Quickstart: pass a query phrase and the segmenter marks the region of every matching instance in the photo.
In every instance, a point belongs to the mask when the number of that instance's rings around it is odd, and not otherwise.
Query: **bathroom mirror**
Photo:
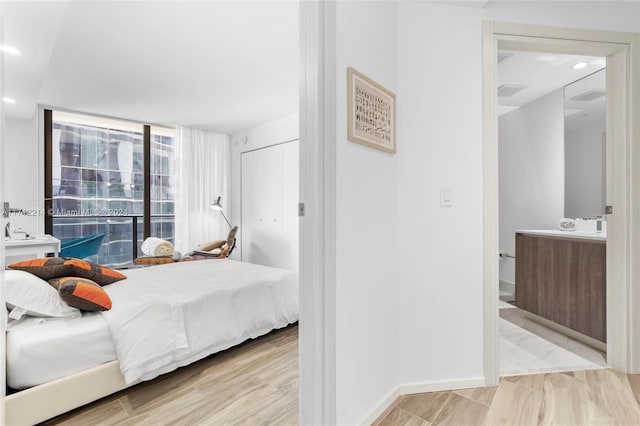
[[[570,84],[565,87],[564,96],[565,118],[564,122],[565,142],[565,189],[565,197],[564,216],[568,218],[575,218],[594,217],[604,214],[606,199],[606,69],[602,69]]]

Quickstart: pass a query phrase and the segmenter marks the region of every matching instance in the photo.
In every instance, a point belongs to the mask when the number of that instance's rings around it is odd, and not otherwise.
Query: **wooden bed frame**
[[[5,400],[5,406],[6,424],[14,426],[33,425],[44,421],[119,391],[128,387],[120,371],[119,361],[115,360],[87,370],[37,386],[26,389],[7,396]]]

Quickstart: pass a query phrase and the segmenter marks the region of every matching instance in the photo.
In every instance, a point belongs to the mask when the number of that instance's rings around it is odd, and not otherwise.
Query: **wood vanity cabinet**
[[[519,308],[574,330],[602,342],[606,342],[606,241],[516,233],[516,304]]]

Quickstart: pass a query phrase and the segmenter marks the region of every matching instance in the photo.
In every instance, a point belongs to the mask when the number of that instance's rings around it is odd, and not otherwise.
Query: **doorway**
[[[606,255],[607,359],[609,366],[627,373],[636,367],[630,362],[635,349],[631,343],[631,313],[629,299],[631,284],[629,269],[631,258],[629,231],[631,209],[629,172],[634,163],[627,161],[632,136],[631,103],[637,101],[638,91],[631,92],[631,76],[638,65],[630,62],[630,51],[638,49],[637,35],[631,34],[562,29],[526,25],[486,22],[484,28],[483,78],[484,82],[483,117],[483,226],[484,240],[483,244],[484,363],[486,385],[497,384],[499,376],[498,322],[499,268],[499,226],[497,96],[497,50],[531,51],[607,57],[607,206],[614,206],[615,214],[609,214]]]
[[[606,61],[604,57],[498,50],[499,216],[499,359],[501,376],[580,370],[606,367],[606,222],[604,217],[606,194],[605,142],[602,137],[606,130]]]

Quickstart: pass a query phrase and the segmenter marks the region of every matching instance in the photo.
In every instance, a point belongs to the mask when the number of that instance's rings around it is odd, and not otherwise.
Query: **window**
[[[92,260],[114,266],[128,265],[138,255],[142,241],[147,236],[156,236],[174,242],[174,167],[175,157],[173,129],[146,126],[138,123],[46,110],[45,115],[46,172],[45,193],[47,212],[45,224],[45,230],[65,242],[98,233],[104,233],[105,237],[99,252]],[[150,158],[145,163],[145,154]]]
[[[151,185],[150,201],[151,205],[151,235],[170,241],[175,244],[174,216],[175,188],[175,133],[173,129],[151,127],[151,145],[150,149],[151,159],[150,163]]]

